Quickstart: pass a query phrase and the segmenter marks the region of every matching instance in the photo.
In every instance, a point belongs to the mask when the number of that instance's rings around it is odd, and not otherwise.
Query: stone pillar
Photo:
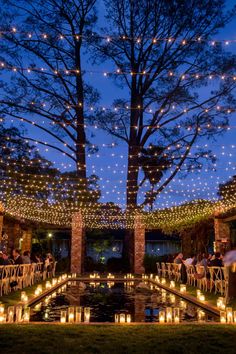
[[[224,222],[224,220],[217,218],[214,219],[215,240],[215,248],[217,252],[221,252],[226,250],[230,248],[230,225],[226,222]]]
[[[138,216],[135,216],[134,225],[134,259],[133,270],[135,274],[140,274],[144,273],[143,260],[144,260],[145,250],[145,227],[142,221],[142,217],[140,215],[136,215]]]
[[[71,273],[74,273],[81,274],[83,270],[84,254],[85,250],[84,249],[84,245],[85,233],[83,227],[83,220],[81,212],[77,212],[72,215],[72,226],[71,247]]]
[[[31,251],[32,239],[32,229],[30,228],[25,229],[27,230],[23,230],[22,241],[21,245],[21,249],[22,253],[25,251]]]

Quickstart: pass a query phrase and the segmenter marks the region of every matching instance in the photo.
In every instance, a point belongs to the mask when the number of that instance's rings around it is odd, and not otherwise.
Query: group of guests
[[[174,258],[173,263],[179,264],[183,264],[186,266],[191,266],[189,265],[198,266],[204,266],[205,268],[213,266],[216,267],[222,267],[223,265],[223,256],[219,252],[215,252],[212,256],[212,254],[207,254],[203,253],[203,254],[194,255],[194,254],[189,257],[185,259],[184,258],[182,253],[180,253]]]
[[[19,249],[13,249],[12,254],[8,255],[6,252],[0,251],[0,266],[14,265],[31,264],[39,263],[43,263],[45,268],[48,269],[48,267],[55,262],[55,260],[51,253],[49,253],[44,257],[40,255],[32,253],[32,254],[28,251],[24,251],[22,255]]]

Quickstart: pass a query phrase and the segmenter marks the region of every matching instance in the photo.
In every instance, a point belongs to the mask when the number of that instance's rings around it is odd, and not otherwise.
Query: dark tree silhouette
[[[233,77],[236,61],[235,57],[225,50],[226,44],[214,41],[217,31],[226,25],[235,13],[235,9],[225,14],[223,1],[195,0],[191,1],[139,0],[105,0],[107,27],[103,29],[104,34],[109,33],[110,37],[105,40],[98,36],[94,42],[95,53],[102,61],[106,60],[114,64],[114,72],[110,75],[127,94],[127,99],[120,99],[114,102],[114,106],[121,109],[106,113],[100,112],[100,126],[114,136],[126,143],[128,148],[127,195],[127,207],[136,207],[139,189],[143,183],[143,179],[151,181],[149,190],[143,204],[152,203],[173,179],[177,173],[201,169],[205,161],[209,162],[216,160],[210,150],[195,149],[196,143],[203,139],[213,139],[227,128],[228,114],[235,104],[232,94],[236,82]],[[161,149],[162,155],[152,159],[151,167],[148,173],[146,164],[147,158],[143,159],[139,157],[151,142],[156,149]],[[167,154],[169,163],[158,166],[158,159],[164,159]],[[215,83],[210,85],[212,77]],[[142,169],[145,174],[139,174]]]
[[[98,93],[90,86],[85,83],[82,62],[82,52],[86,46],[86,36],[90,35],[93,26],[96,22],[95,0],[37,0],[33,1],[27,0],[16,1],[6,0],[1,2],[0,19],[0,27],[3,32],[1,42],[1,50],[0,59],[4,66],[9,71],[10,79],[1,81],[2,98],[0,99],[1,107],[0,111],[5,118],[9,118],[29,124],[39,129],[37,140],[32,135],[27,138],[32,141],[36,140],[38,144],[44,144],[42,136],[46,134],[51,137],[47,146],[65,155],[75,163],[76,175],[80,184],[86,187],[86,141],[85,127],[86,113],[85,104],[95,103],[98,98]],[[56,143],[51,143],[52,139]]]

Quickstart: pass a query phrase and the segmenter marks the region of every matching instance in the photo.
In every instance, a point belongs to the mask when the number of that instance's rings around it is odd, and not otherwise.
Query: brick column
[[[25,251],[31,251],[32,239],[32,230],[33,229],[29,228],[25,230],[23,230],[22,240],[21,247],[22,254]]]
[[[217,252],[221,252],[223,248],[224,249],[229,248],[230,244],[230,227],[228,223],[223,221],[222,219],[215,218],[214,221],[215,239],[216,246],[216,250]]]
[[[2,204],[0,202],[0,243],[2,239],[3,227],[4,208]]]
[[[71,247],[71,272],[74,273],[81,274],[83,270],[84,255],[85,249],[84,251],[85,244],[84,246],[85,233],[83,227],[83,221],[81,212],[77,212],[73,214],[72,219],[72,226]]]
[[[140,274],[144,273],[143,260],[144,260],[145,250],[145,226],[143,225],[142,218],[140,215],[136,215],[138,216],[135,216],[134,225],[134,261],[133,270],[135,274]]]

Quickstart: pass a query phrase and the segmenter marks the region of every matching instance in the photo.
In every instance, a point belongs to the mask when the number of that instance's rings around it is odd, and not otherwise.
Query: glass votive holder
[[[234,319],[234,323],[236,323],[236,311],[234,311],[233,314]]]
[[[0,321],[1,325],[2,323],[6,323],[7,315],[5,313],[1,313],[0,316]]]
[[[119,323],[119,314],[116,313],[114,317],[115,323]]]
[[[9,323],[13,323],[14,321],[14,306],[9,306],[7,310],[7,320]]]
[[[169,296],[170,300],[171,303],[174,304],[176,300],[176,298],[174,294],[170,294]]]
[[[159,310],[159,323],[164,323],[165,321],[165,311],[161,310],[160,312]]]
[[[89,323],[90,321],[90,307],[85,307],[84,310],[84,321],[85,323]]]
[[[73,306],[69,306],[68,309],[68,322],[70,323],[74,323],[74,314],[75,310]]]
[[[184,300],[180,300],[179,305],[180,303],[180,307],[183,309],[186,309],[187,308],[187,304]]]
[[[232,323],[233,321],[233,312],[232,307],[226,307],[226,315],[227,323]]]
[[[226,323],[226,311],[220,311],[220,322],[222,323]]]
[[[201,295],[201,290],[199,289],[196,290],[197,298],[199,299]]]
[[[21,302],[25,302],[26,292],[25,291],[21,291]]]
[[[181,293],[185,293],[186,291],[186,285],[184,284],[180,284],[180,291]]]
[[[205,295],[201,294],[199,297],[200,302],[201,301],[205,301]]]
[[[125,317],[125,313],[120,313],[119,318],[119,322],[121,323],[125,323],[125,319],[126,321]]]
[[[4,313],[5,309],[5,305],[4,304],[0,304],[0,315]]]
[[[199,309],[198,308],[197,314],[198,322],[204,322],[205,320],[205,312],[203,310]]]
[[[25,307],[24,309],[23,318],[23,322],[28,323],[30,320],[30,308],[29,307]]]
[[[45,287],[46,289],[50,289],[51,287],[51,282],[50,281],[46,281]]]
[[[165,278],[161,278],[161,284],[165,285],[166,283],[166,279]]]
[[[126,321],[127,323],[131,323],[131,314],[127,314],[126,317]]]
[[[54,287],[57,283],[57,280],[58,279],[54,278],[52,280],[52,284]]]
[[[42,290],[42,285],[38,285],[37,287],[39,291],[40,295],[42,293],[43,289]]]
[[[170,288],[173,288],[171,289],[175,288],[175,282],[176,281],[172,280],[170,282]]]
[[[175,308],[174,307],[173,312],[174,323],[179,323],[180,321],[180,309],[179,308]]]
[[[66,323],[67,311],[65,310],[61,310],[60,317],[60,322],[62,323]]]
[[[22,322],[22,307],[21,305],[17,305],[16,308],[16,321],[17,323]]]
[[[82,319],[82,307],[78,306],[76,306],[75,311],[75,321],[76,323],[80,323]]]
[[[172,308],[171,307],[167,307],[166,310],[166,321],[167,323],[171,323],[172,321]]]

